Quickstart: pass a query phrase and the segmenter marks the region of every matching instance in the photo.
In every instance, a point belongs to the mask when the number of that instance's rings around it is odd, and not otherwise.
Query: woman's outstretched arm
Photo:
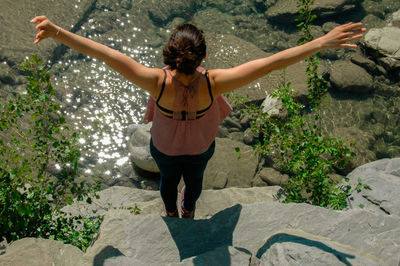
[[[216,94],[221,94],[243,86],[267,74],[272,71],[294,64],[324,49],[333,48],[356,48],[357,44],[350,44],[349,42],[362,38],[363,34],[366,30],[365,28],[361,28],[362,23],[349,23],[337,27],[325,35],[308,43],[279,52],[271,56],[251,61],[229,69],[216,69],[209,72],[214,84]]]
[[[158,87],[159,82],[163,77],[163,71],[159,69],[149,68],[139,63],[128,56],[116,50],[94,41],[75,34],[59,27],[54,24],[44,16],[37,16],[30,21],[33,23],[37,23],[36,28],[39,31],[35,38],[34,44],[37,44],[41,41],[47,38],[52,38],[83,54],[103,61],[121,74],[129,80],[145,90],[149,91],[153,96]]]

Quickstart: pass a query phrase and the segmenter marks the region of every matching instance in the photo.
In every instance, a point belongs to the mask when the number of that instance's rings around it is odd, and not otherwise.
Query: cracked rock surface
[[[368,184],[372,190],[364,189],[361,192],[353,191],[352,195],[353,199],[351,202],[353,208],[360,208],[360,205],[367,210],[378,214],[395,215],[400,216],[400,158],[395,158],[393,159],[383,159],[366,164],[359,167],[354,170],[348,175],[351,185],[354,186],[358,184],[358,179],[360,178],[363,184]]]

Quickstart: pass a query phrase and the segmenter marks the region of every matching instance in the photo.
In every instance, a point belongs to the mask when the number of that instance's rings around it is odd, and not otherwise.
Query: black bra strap
[[[156,101],[157,107],[158,105],[158,103],[164,91],[166,83],[167,73],[165,69],[163,69],[164,73],[164,77],[162,85],[161,91]]]
[[[206,70],[205,75],[207,82],[209,92],[211,100],[212,103],[214,99],[213,98],[211,87],[211,85],[208,75],[208,70]]]
[[[173,113],[173,111],[167,109],[158,104],[164,91],[167,74],[165,69],[163,69],[163,70],[165,74],[164,79],[162,85],[161,91],[156,101],[156,106],[157,104],[158,108],[164,112],[172,115]],[[205,75],[207,82],[209,93],[211,99],[211,103],[209,106],[202,110],[197,111],[196,113],[202,113],[206,111],[211,107],[214,100],[213,97],[211,88],[211,84],[208,75],[208,70],[206,70]],[[204,115],[203,113],[202,115],[198,115],[197,117],[200,117]]]

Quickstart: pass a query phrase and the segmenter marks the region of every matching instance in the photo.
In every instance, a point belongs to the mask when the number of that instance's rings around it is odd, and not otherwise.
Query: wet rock
[[[69,30],[86,18],[84,13],[93,8],[94,0],[84,0],[77,2],[62,0],[55,2],[51,0],[31,1],[15,0],[17,1],[4,0],[1,6],[13,8],[2,8],[0,11],[0,16],[3,22],[2,27],[2,31],[0,41],[0,57],[5,59],[9,65],[13,65],[21,63],[26,57],[35,54],[39,54],[46,61],[52,57],[54,50],[59,44],[51,40],[47,40],[37,45],[32,44],[36,33],[37,33],[30,19],[37,15],[44,15],[43,13],[45,10],[45,15],[56,24]]]
[[[150,130],[153,123],[148,123],[150,124],[130,125],[130,129],[128,129],[128,132],[132,132],[130,136],[130,140],[128,142],[128,148],[130,155],[131,161],[138,167],[144,170],[151,172],[158,173],[159,170],[153,158],[150,153],[150,137],[151,139]]]
[[[370,134],[358,128],[353,126],[354,127],[341,128],[339,127],[335,128],[330,132],[328,132],[329,136],[337,138],[342,138],[347,146],[356,154],[351,163],[342,168],[336,170],[341,174],[345,175],[355,168],[362,165],[370,162],[376,160],[376,155],[370,150],[375,142],[375,138]],[[355,143],[355,147],[351,147],[350,143]]]
[[[386,24],[385,20],[383,20],[376,16],[372,14],[370,14],[366,16],[360,21],[363,23],[363,27],[365,27],[368,29],[375,28],[379,28],[385,26]]]
[[[393,159],[384,159],[376,161],[360,166],[350,173],[347,177],[350,178],[350,183],[354,188],[358,183],[358,179],[362,179],[362,184],[366,184],[370,186],[372,190],[366,189],[362,189],[361,192],[357,192],[356,190],[352,191],[351,207],[355,209],[362,208],[376,214],[387,215],[395,215],[400,216],[400,200],[398,196],[400,193],[400,158],[395,158]]]
[[[207,40],[208,55],[204,65],[207,69],[222,68],[228,68],[236,66],[248,61],[269,56],[270,54],[263,51],[251,43],[231,35],[215,35],[209,34]],[[235,94],[242,97],[249,97],[248,101],[261,100],[265,98],[265,93],[271,94],[277,86],[281,84],[284,79],[287,82],[291,82],[292,87],[295,91],[295,97],[299,99],[307,98],[308,93],[308,89],[306,81],[306,65],[304,61],[302,61],[287,68],[285,74],[280,71],[274,71],[250,84],[235,91]],[[328,70],[324,64],[320,64],[319,71],[320,75],[325,75]],[[230,103],[234,103],[231,99]]]
[[[400,10],[399,10],[395,12],[390,16],[390,21],[389,26],[391,26],[400,27]]]
[[[322,27],[322,30],[325,32],[323,33],[327,33],[329,32],[337,26],[339,26],[339,24],[334,22],[329,21],[329,22],[324,23]]]
[[[60,241],[40,238],[24,238],[13,242],[7,247],[5,254],[0,256],[0,264],[3,266],[30,265],[44,265],[48,266],[52,265],[69,266],[79,265],[79,263],[84,253],[78,248],[69,244],[65,244]]]
[[[314,4],[311,8],[312,13],[317,15],[318,18],[324,18],[331,17],[339,13],[342,13],[347,11],[354,10],[357,6],[358,1],[354,0],[316,0]],[[278,0],[276,4],[267,9],[265,13],[267,18],[272,21],[276,23],[288,23],[292,24],[296,23],[295,20],[298,16],[298,9],[296,0]]]
[[[283,174],[276,170],[272,168],[263,168],[258,174],[259,178],[271,186],[283,186],[288,182],[289,178],[289,176],[285,174]]]
[[[230,134],[229,133],[228,129],[223,126],[220,125],[219,127],[219,131],[218,132],[217,137],[221,138],[225,138],[226,137]]]
[[[380,66],[378,65],[372,60],[364,56],[359,53],[353,53],[353,54],[350,60],[355,64],[362,67],[370,73],[374,75],[384,75],[386,74],[386,70]]]
[[[242,142],[244,137],[244,133],[240,131],[236,132],[232,132],[229,134],[229,138],[235,141]]]
[[[236,128],[240,130],[242,129],[242,127],[238,120],[236,119],[235,119],[230,116],[229,116],[224,119],[223,124],[225,126],[229,129],[230,128]]]
[[[371,76],[367,71],[360,67],[348,61],[338,61],[333,63],[330,75],[330,80],[334,87],[340,91],[360,93],[369,93],[373,88],[373,80]]]
[[[195,0],[183,1],[168,0],[166,1],[161,1],[156,4],[146,1],[141,4],[147,5],[148,13],[149,17],[153,20],[155,24],[160,26],[164,25],[174,17],[183,15],[184,19],[190,19],[196,9],[197,4]]]
[[[240,121],[240,123],[243,129],[247,128],[249,127],[251,122],[251,118],[249,114],[245,113],[241,116]]]
[[[241,129],[234,127],[230,127],[229,129],[228,127],[228,132],[231,133],[236,133],[241,132]]]
[[[14,72],[8,65],[1,63],[0,64],[0,82],[1,82],[5,84],[15,84],[16,82],[16,77]]]
[[[254,132],[253,132],[251,128],[247,128],[244,132],[243,135],[243,142],[248,145],[252,145],[254,142],[254,140],[256,136]]]
[[[398,1],[386,0],[377,1],[371,0],[365,0],[361,2],[361,6],[367,14],[371,14],[383,20],[385,20],[386,19],[388,14],[392,13],[400,8],[400,4]]]

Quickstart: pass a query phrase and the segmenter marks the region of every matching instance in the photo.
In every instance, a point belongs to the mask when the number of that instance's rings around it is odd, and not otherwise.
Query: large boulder
[[[128,144],[128,148],[130,155],[131,161],[138,167],[146,171],[158,173],[159,169],[150,153],[150,137],[151,139],[150,131],[152,123],[146,124],[134,124],[129,126],[127,130],[127,134],[129,138]]]
[[[393,159],[383,159],[363,165],[357,168],[348,175],[350,179],[350,183],[354,188],[359,183],[358,179],[361,179],[362,183],[370,186],[371,190],[362,188],[361,192],[353,191],[352,194],[351,207],[356,209],[362,207],[367,210],[377,214],[390,215],[395,215],[400,216],[400,158],[395,158]]]
[[[87,251],[79,265],[93,265],[95,258],[98,264],[109,258],[119,256],[127,261],[131,259],[138,260],[147,265],[198,265],[198,261],[211,265],[241,265],[247,255],[246,266],[250,256],[252,263],[263,265],[338,265],[344,262],[350,265],[390,265],[397,266],[400,260],[398,249],[400,242],[399,216],[381,216],[363,210],[335,211],[305,204],[284,204],[273,202],[261,202],[248,205],[236,205],[230,208],[221,210],[209,219],[191,220],[162,217],[158,214],[134,215],[124,210],[111,210],[106,214],[97,239]]]
[[[268,19],[276,23],[288,23],[292,24],[296,23],[295,19],[299,16],[298,9],[298,0],[278,0],[273,6],[269,7],[265,13]],[[339,13],[340,13],[355,9],[357,5],[358,0],[316,0],[314,4],[311,7],[312,14],[316,14],[319,18],[324,18],[331,17]]]
[[[336,61],[332,66],[330,74],[330,80],[333,86],[337,89],[341,91],[352,93],[358,93],[365,94],[370,92],[373,88],[373,80],[370,74],[363,68],[348,61]]]
[[[5,254],[0,255],[0,265],[5,266],[15,266],[19,265],[30,266],[51,266],[55,265],[60,266],[74,266],[78,265],[84,253],[76,247],[71,245],[67,245],[59,241],[47,239],[24,238],[13,242],[8,246],[7,246]]]
[[[367,51],[377,58],[387,70],[400,69],[400,28],[395,26],[386,26],[388,27],[370,29],[365,35],[364,40],[364,44],[367,49]]]
[[[251,146],[248,146],[240,142],[225,138],[216,138],[216,147],[214,155],[208,163],[204,176],[203,185],[203,189],[219,189],[229,187],[251,187],[251,182],[256,172],[258,164],[258,158]],[[235,152],[238,147],[241,153]]]

